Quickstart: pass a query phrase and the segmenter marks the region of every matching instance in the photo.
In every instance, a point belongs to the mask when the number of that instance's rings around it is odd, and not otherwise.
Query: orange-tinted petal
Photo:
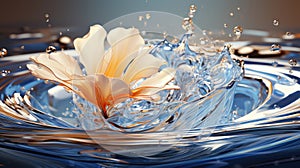
[[[159,69],[165,62],[155,57],[150,54],[143,54],[145,55],[140,55],[133,60],[130,64],[122,78],[128,84],[135,80],[139,80],[137,79],[148,77],[158,72]]]
[[[115,28],[108,33],[107,38],[108,43],[111,45],[111,58],[104,74],[109,77],[120,77],[127,66],[136,56],[139,56],[137,54],[133,54],[135,53],[144,45],[144,41],[142,37],[140,35],[138,30],[134,28],[124,29],[126,28]]]

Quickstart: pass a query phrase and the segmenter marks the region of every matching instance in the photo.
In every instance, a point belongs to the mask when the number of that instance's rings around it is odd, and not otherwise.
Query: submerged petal
[[[139,88],[148,87],[155,87],[160,88],[164,86],[168,83],[174,78],[176,71],[175,69],[171,68],[166,68],[156,74],[148,78],[144,81],[143,81],[139,87]]]
[[[143,81],[140,86],[133,90],[132,89],[133,97],[143,99],[153,100],[153,98],[152,97],[158,92],[162,90],[180,89],[178,86],[174,85],[168,85],[169,82],[174,78],[175,74],[175,69],[171,68],[165,68],[165,69]]]
[[[104,41],[106,36],[106,32],[104,28],[99,25],[95,25],[90,27],[90,30],[88,34],[87,34],[82,38],[78,38],[74,40],[74,45],[77,52],[79,53],[80,57],[80,61],[85,67],[88,74],[92,74],[96,73],[98,65],[98,64],[102,64],[102,62],[104,54]]]
[[[108,43],[111,45],[111,57],[108,65],[104,74],[109,77],[120,77],[127,66],[136,56],[139,56],[137,54],[133,54],[135,53],[144,45],[144,41],[142,37],[140,35],[138,30],[134,28],[124,29],[126,28],[115,28],[108,33],[107,38]]]

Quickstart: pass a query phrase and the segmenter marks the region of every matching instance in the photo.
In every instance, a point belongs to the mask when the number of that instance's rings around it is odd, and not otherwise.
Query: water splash
[[[193,35],[186,35],[174,43],[167,39],[171,36],[166,35],[164,39],[148,38],[149,44],[157,45],[152,51],[157,57],[166,58],[170,65],[178,68],[177,80],[182,81],[187,85],[182,85],[189,93],[193,92],[200,93],[197,97],[189,97],[191,100],[204,97],[208,97],[212,100],[199,103],[194,102],[187,106],[182,107],[182,112],[171,115],[162,116],[165,125],[171,125],[176,127],[176,119],[183,115],[186,122],[198,116],[206,122],[207,117],[218,118],[221,113],[224,117],[216,123],[209,119],[208,124],[204,122],[200,123],[190,122],[195,128],[182,131],[130,132],[121,135],[107,129],[85,131],[81,129],[84,120],[95,119],[95,113],[82,114],[80,108],[90,111],[98,110],[81,100],[77,100],[78,105],[74,105],[74,95],[64,91],[57,84],[37,79],[30,75],[25,65],[29,62],[29,55],[1,58],[0,67],[1,72],[9,70],[11,72],[0,78],[0,109],[1,115],[0,132],[2,143],[1,155],[5,155],[7,160],[13,160],[13,162],[0,161],[5,165],[17,167],[17,161],[32,160],[22,166],[44,165],[78,167],[95,167],[104,166],[109,167],[135,166],[145,164],[155,167],[182,167],[188,164],[195,166],[227,166],[233,158],[237,158],[241,161],[246,158],[251,158],[255,161],[252,166],[267,166],[274,164],[260,160],[266,153],[280,153],[279,159],[284,162],[288,159],[294,161],[300,158],[290,156],[289,152],[299,150],[299,89],[300,78],[297,63],[293,74],[289,74],[279,58],[266,59],[262,62],[258,60],[245,58],[245,66],[239,66],[243,62],[232,60],[227,46],[220,54],[201,45],[191,45]],[[211,94],[214,89],[222,84],[229,73],[240,72],[233,67],[243,67],[245,71],[243,76],[237,73],[235,85],[229,82],[223,93],[227,97],[233,96],[233,102],[229,104],[222,100],[221,94]],[[141,146],[157,149],[161,147],[162,151],[151,156],[131,157],[120,155],[124,149],[134,152]],[[215,110],[222,111],[215,116],[210,114],[203,116],[191,113],[185,114],[186,110],[199,110],[199,107],[209,107],[219,103]],[[146,102],[134,102],[131,108],[136,111],[142,111],[141,107],[156,107]],[[206,79],[200,84],[197,91],[189,89],[189,82],[194,83],[193,79],[202,79]],[[183,94],[162,92],[161,96],[166,99],[173,98],[181,98]],[[95,128],[95,123],[102,123],[96,121],[92,122],[85,122],[87,127]],[[199,75],[194,78],[188,71],[194,70]],[[101,140],[103,145],[95,144],[95,139]],[[180,64],[172,61],[170,57],[180,60]],[[210,45],[206,38],[200,42]],[[75,51],[66,51],[72,55],[76,56]],[[272,61],[278,62],[278,66],[273,66]],[[228,109],[228,113],[223,113],[224,107]],[[227,90],[234,86],[236,90]],[[107,149],[114,149],[115,154]],[[101,124],[96,127],[104,128]],[[203,108],[205,112],[210,109]],[[160,51],[166,52],[161,55]],[[281,165],[279,160],[276,164]],[[210,77],[216,75],[215,79]],[[135,116],[139,118],[140,113]]]

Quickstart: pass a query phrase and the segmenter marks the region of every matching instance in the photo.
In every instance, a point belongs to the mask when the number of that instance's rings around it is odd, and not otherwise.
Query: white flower
[[[83,74],[77,61],[71,56],[67,55],[62,52],[58,52],[49,54],[42,54],[36,57],[30,58],[37,64],[28,64],[27,66],[34,76],[39,78],[57,82],[76,93],[85,99],[98,106],[105,112],[107,107],[123,101],[128,98],[143,99],[153,101],[158,100],[157,92],[167,89],[180,89],[176,86],[167,84],[174,78],[175,72],[174,68],[165,68],[159,72],[159,68],[166,62],[155,57],[148,53],[148,49],[144,49],[144,40],[140,35],[138,30],[134,28],[124,29],[126,28],[116,28],[112,30],[107,34],[103,27],[99,25],[90,26],[90,31],[82,38],[75,39],[74,43],[75,49],[79,54],[80,62],[84,65],[87,75]],[[135,88],[131,88],[132,84],[141,79],[145,79]],[[105,39],[111,47],[105,50]]]

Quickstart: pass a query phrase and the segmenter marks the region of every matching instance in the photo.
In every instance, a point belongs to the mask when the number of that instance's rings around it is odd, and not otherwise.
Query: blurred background
[[[98,23],[102,25],[114,19],[127,14],[142,11],[160,11],[172,13],[182,17],[186,17],[191,4],[197,5],[197,12],[194,18],[194,23],[202,29],[214,32],[223,32],[223,37],[227,39],[235,25],[239,25],[245,30],[260,30],[256,32],[248,31],[248,35],[255,34],[258,36],[279,36],[287,32],[296,33],[300,33],[300,12],[298,11],[300,6],[300,1],[296,0],[245,0],[241,1],[235,0],[162,0],[67,0],[53,0],[49,1],[43,0],[10,0],[1,2],[0,47],[6,47],[9,55],[41,51],[51,43],[60,42],[59,47],[72,48],[69,39],[63,39],[63,44],[59,41],[62,36],[73,38],[84,35],[88,30],[89,26]],[[275,26],[274,20],[278,21]]]

